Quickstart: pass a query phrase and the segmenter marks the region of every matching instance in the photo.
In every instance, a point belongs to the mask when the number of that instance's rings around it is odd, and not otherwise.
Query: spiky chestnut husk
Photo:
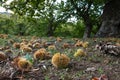
[[[75,43],[75,47],[81,47],[83,43],[83,42],[79,40]]]
[[[61,42],[63,40],[59,37],[58,37],[55,39],[59,42]]]
[[[48,54],[45,48],[42,48],[38,50],[33,54],[35,55],[33,55],[35,60],[41,60],[45,59],[45,58]]]
[[[64,43],[63,46],[63,48],[69,48],[70,47],[69,43]]]
[[[82,45],[82,47],[87,48],[89,44],[89,42],[83,42]]]
[[[78,49],[76,53],[75,51],[74,57],[82,56],[86,56],[86,51],[85,53],[82,49]]]
[[[40,48],[41,46],[41,44],[37,42],[33,44],[33,48]]]
[[[13,47],[16,48],[20,48],[20,43],[15,43],[17,42],[13,43]]]
[[[32,48],[30,47],[27,46],[29,45],[24,45],[19,48],[24,52],[31,52],[32,50]]]
[[[29,71],[32,67],[32,63],[28,60],[25,58],[19,58],[18,63],[17,64],[19,69],[25,71]]]
[[[48,50],[52,50],[56,49],[55,45],[49,45],[48,48]]]
[[[54,67],[59,68],[63,68],[67,67],[69,62],[70,62],[70,58],[64,54],[57,53],[53,55],[52,59],[52,63]]]
[[[3,61],[7,59],[7,57],[4,52],[1,52],[0,50],[0,61]]]

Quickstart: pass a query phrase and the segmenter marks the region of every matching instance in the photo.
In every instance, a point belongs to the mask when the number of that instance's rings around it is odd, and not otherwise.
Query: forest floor
[[[43,38],[37,37],[28,37],[30,36],[24,37],[7,35],[8,36],[4,35],[0,36],[0,51],[4,52],[7,56],[7,60],[3,61],[0,61],[0,80],[91,80],[95,77],[98,77],[98,79],[101,75],[105,75],[108,79],[109,80],[119,80],[120,78],[120,57],[119,57],[112,55],[102,53],[94,47],[101,41],[108,41],[114,43],[119,42],[120,44],[120,39],[116,38],[92,38],[84,40],[85,41],[89,42],[89,43],[88,47],[84,48],[81,46],[75,46],[75,45],[78,40],[83,41],[82,39],[76,38],[70,38],[58,37],[60,38],[52,37],[41,37]],[[61,69],[54,67],[51,63],[51,59],[47,60],[40,60],[36,62],[35,61],[33,62],[33,66],[31,70],[27,72],[22,72],[12,65],[13,60],[19,53],[19,56],[23,56],[27,54],[31,55],[33,57],[34,52],[39,49],[41,48],[41,47],[46,49],[50,54],[52,57],[55,53],[59,52],[64,53],[70,58],[70,62],[66,68]],[[32,51],[28,52],[22,52],[21,49],[18,48],[18,49],[13,46],[14,43],[20,43],[24,41],[28,42],[33,41],[42,44],[41,46],[36,48],[31,47],[32,49]],[[75,57],[73,56],[77,49],[78,49],[81,48],[85,51],[87,55],[85,56],[81,56]],[[56,49],[52,50],[49,50],[48,47],[51,44],[56,46]],[[66,47],[64,43],[68,43],[69,45],[67,46]],[[102,80],[101,78],[100,80]],[[57,41],[59,42],[56,42]]]

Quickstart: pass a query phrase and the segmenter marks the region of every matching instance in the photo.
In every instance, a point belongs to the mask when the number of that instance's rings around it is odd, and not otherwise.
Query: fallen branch
[[[97,44],[95,48],[99,50],[103,53],[108,54],[112,54],[116,56],[120,56],[120,46],[118,46],[110,42],[106,42],[102,41],[98,44]]]

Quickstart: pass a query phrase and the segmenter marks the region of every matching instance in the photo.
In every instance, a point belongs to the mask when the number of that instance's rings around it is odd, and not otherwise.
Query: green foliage
[[[10,18],[3,16],[6,18],[1,18],[0,21],[1,28],[0,31],[2,33],[7,33],[18,35],[27,35],[46,36],[56,36],[81,37],[83,36],[85,29],[85,22],[83,18],[83,15],[86,14],[87,11],[89,15],[91,20],[94,27],[93,28],[92,36],[97,32],[97,28],[100,23],[100,17],[104,3],[109,0],[72,0],[62,1],[59,3],[58,4],[57,0],[13,0],[10,4],[6,4],[6,1],[9,1],[7,0],[3,0],[2,3],[5,3],[1,5],[3,6],[7,9],[9,9],[13,11],[15,13]],[[77,19],[78,20],[74,23],[68,22],[68,18],[69,19],[72,17],[76,17]],[[90,3],[92,5],[89,7]],[[74,1],[73,3],[71,2]]]
[[[0,15],[0,33],[4,33],[8,34],[9,33],[13,34],[13,27],[14,23],[13,22],[10,18],[10,16],[2,15]]]
[[[33,15],[34,17],[35,11],[38,11],[44,8],[43,3],[44,5],[44,0],[14,0],[9,4],[11,5],[7,4],[3,4],[3,5],[6,9],[10,9],[11,10],[17,14],[22,15],[20,16],[24,15],[27,15],[32,17]],[[5,3],[9,0],[4,0],[6,1],[2,1]]]
[[[29,18],[31,21],[32,19],[41,20],[36,22],[35,20],[35,24],[38,26],[35,26],[32,32],[33,33],[37,33],[35,34],[39,35],[40,31],[42,35],[46,35],[53,36],[54,34],[54,32],[59,25],[59,24],[64,23],[65,23],[70,16],[70,14],[68,10],[65,6],[65,4],[62,0],[59,4],[56,0],[36,0],[32,1],[26,0],[16,0],[12,1],[8,6],[8,4],[2,5],[6,8],[12,10],[15,14],[19,14],[20,16],[24,16]],[[20,26],[18,25],[17,25],[18,27]],[[34,23],[33,21],[32,23]]]
[[[78,0],[67,0],[66,6],[69,6],[70,11],[72,16],[74,16],[78,19],[76,20],[83,20],[84,24],[86,28],[84,28],[89,30],[84,30],[89,32],[87,33],[86,31],[85,36],[86,34],[88,35],[83,37],[88,37],[92,34],[88,34],[91,33],[91,29],[88,27],[96,26],[97,28],[100,23],[100,17],[102,13],[103,6],[105,2],[102,0],[101,2],[100,0],[98,4],[97,1],[93,0],[80,0],[82,1]]]
[[[82,22],[81,20],[77,22],[74,26],[75,29],[74,30],[72,35],[73,37],[77,37],[82,38],[84,33],[85,27],[84,22],[83,24],[83,20]]]
[[[32,56],[28,53],[23,57],[25,58],[31,62],[31,64],[33,64],[33,60]]]
[[[84,33],[84,27],[85,29],[83,21],[79,21],[75,23],[69,22],[68,22],[65,24],[61,24],[60,27],[57,28],[55,32],[56,35],[54,36],[58,36],[71,37],[77,37],[82,38],[82,37]]]
[[[4,18],[6,17],[0,19],[1,23],[1,28],[0,32],[2,33],[6,33],[7,32],[8,34],[21,35],[25,36],[26,35],[31,35],[42,36],[46,36],[47,31],[46,31],[48,27],[48,22],[44,19],[40,18],[40,19],[38,18],[34,18],[22,17],[15,15],[11,15],[10,19],[9,17]],[[53,36],[57,36],[72,37],[77,37],[81,38],[83,36],[84,30],[84,24],[82,20],[79,21],[75,22],[59,23],[61,24],[59,24],[54,32],[55,35]],[[93,30],[96,30],[96,28],[93,28]]]

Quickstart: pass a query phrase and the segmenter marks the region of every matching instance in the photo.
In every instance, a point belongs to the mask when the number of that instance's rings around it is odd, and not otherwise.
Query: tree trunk
[[[91,20],[89,16],[89,14],[87,14],[83,16],[84,21],[85,25],[85,29],[84,33],[83,38],[89,38],[91,35],[92,28],[92,24]]]
[[[110,1],[105,4],[102,16],[102,23],[100,28],[96,35],[96,37],[120,37],[120,0],[112,0]]]
[[[52,28],[53,26],[52,25],[48,25],[48,29],[47,34],[48,37],[53,36],[54,32]]]
[[[18,35],[23,36],[25,35],[25,25],[22,23],[20,23],[17,25],[18,29]]]

